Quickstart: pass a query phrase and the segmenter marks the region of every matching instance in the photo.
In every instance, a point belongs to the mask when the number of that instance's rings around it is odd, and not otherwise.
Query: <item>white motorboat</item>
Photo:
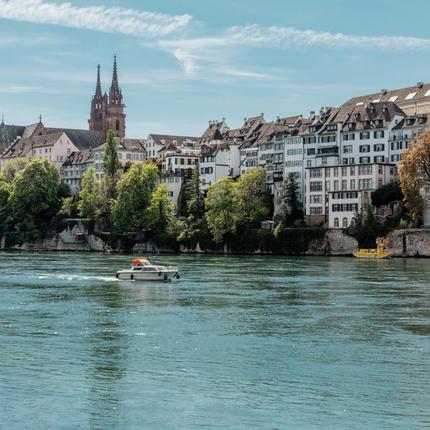
[[[137,259],[133,259],[129,268],[117,271],[116,276],[117,279],[122,280],[149,281],[170,281],[175,278],[180,279],[178,266],[164,266],[151,264],[148,258],[139,258]]]

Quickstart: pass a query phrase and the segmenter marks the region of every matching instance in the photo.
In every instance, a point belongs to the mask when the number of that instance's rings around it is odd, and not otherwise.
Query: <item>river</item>
[[[365,261],[349,258],[321,258],[238,256],[160,256],[153,259],[160,263],[181,265],[181,279],[168,284],[154,283],[118,282],[112,274],[127,265],[130,257],[119,255],[50,253],[0,253],[0,429],[54,429],[235,429],[418,429],[430,427],[430,260],[419,259]]]

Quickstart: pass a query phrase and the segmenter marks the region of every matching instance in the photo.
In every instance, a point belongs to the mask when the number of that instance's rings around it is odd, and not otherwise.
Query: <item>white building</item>
[[[93,154],[93,150],[83,150],[81,151],[73,152],[68,156],[66,160],[63,164],[61,168],[61,178],[63,182],[67,184],[70,188],[73,194],[79,193],[81,186],[81,182],[83,174],[88,170],[88,168],[94,164]]]
[[[202,145],[201,149],[201,153],[199,161],[201,190],[206,191],[210,186],[223,177],[228,176],[235,178],[240,175],[240,151],[238,143],[227,143],[220,141]]]
[[[145,146],[147,158],[155,160],[160,158],[163,155],[162,152],[168,146],[172,145],[180,147],[185,146],[196,145],[199,140],[199,137],[185,136],[168,135],[156,134],[150,134],[145,142]]]
[[[308,195],[306,209],[308,224],[324,223],[328,222],[329,227],[340,227],[345,228],[353,224],[356,214],[365,208],[365,203],[370,202],[370,196],[372,192],[396,179],[397,171],[396,167],[391,164],[371,163],[373,164],[355,164],[339,166],[307,168],[307,179]]]
[[[3,170],[7,163],[12,160],[18,158],[35,158],[47,160],[54,164],[59,171],[66,158],[74,151],[79,151],[65,132],[49,133],[45,128],[41,122],[32,126],[31,129],[26,128],[24,137],[19,138],[4,152],[0,158],[0,170]]]
[[[141,139],[115,138],[120,167],[124,169],[127,166],[139,162],[144,162],[146,158],[145,142]],[[104,152],[107,144],[105,143],[93,150],[94,166],[97,179],[101,179],[103,176],[103,171],[104,167],[103,158]]]

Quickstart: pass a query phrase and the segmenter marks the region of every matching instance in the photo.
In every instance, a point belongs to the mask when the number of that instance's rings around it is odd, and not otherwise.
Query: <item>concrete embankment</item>
[[[125,245],[119,240],[114,246],[110,245],[97,235],[91,234],[83,230],[82,225],[77,225],[66,229],[55,236],[34,242],[12,243],[5,237],[0,237],[0,250],[35,251],[111,252],[127,252],[135,254],[141,254],[157,252],[164,253],[175,252],[174,248],[159,248],[152,241]],[[350,256],[358,246],[357,240],[338,229],[327,229],[325,233],[316,238],[309,241],[305,248],[298,252],[280,252],[286,255],[329,256]],[[388,248],[392,250],[395,257],[430,257],[430,229],[405,229],[392,231],[388,236]],[[210,254],[241,253],[231,251],[227,247],[217,250],[203,249],[198,243],[192,249],[181,246],[175,251],[182,253]],[[246,253],[259,255],[266,254],[280,254],[276,251],[255,249],[254,251]]]

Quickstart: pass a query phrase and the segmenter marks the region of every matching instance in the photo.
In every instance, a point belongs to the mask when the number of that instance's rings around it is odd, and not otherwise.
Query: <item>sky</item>
[[[307,115],[323,106],[337,106],[354,96],[413,85],[420,81],[430,82],[430,0],[324,0],[68,0],[0,0],[0,112],[4,113],[5,123],[24,125],[36,122],[41,114],[46,127],[87,128],[91,98],[95,90],[97,63],[101,65],[103,91],[109,89],[114,53],[118,56],[119,79],[126,106],[128,137],[142,138],[151,133],[176,134],[200,136],[211,120],[225,118],[231,128],[239,127],[245,118],[263,113],[266,120],[297,114]]]

